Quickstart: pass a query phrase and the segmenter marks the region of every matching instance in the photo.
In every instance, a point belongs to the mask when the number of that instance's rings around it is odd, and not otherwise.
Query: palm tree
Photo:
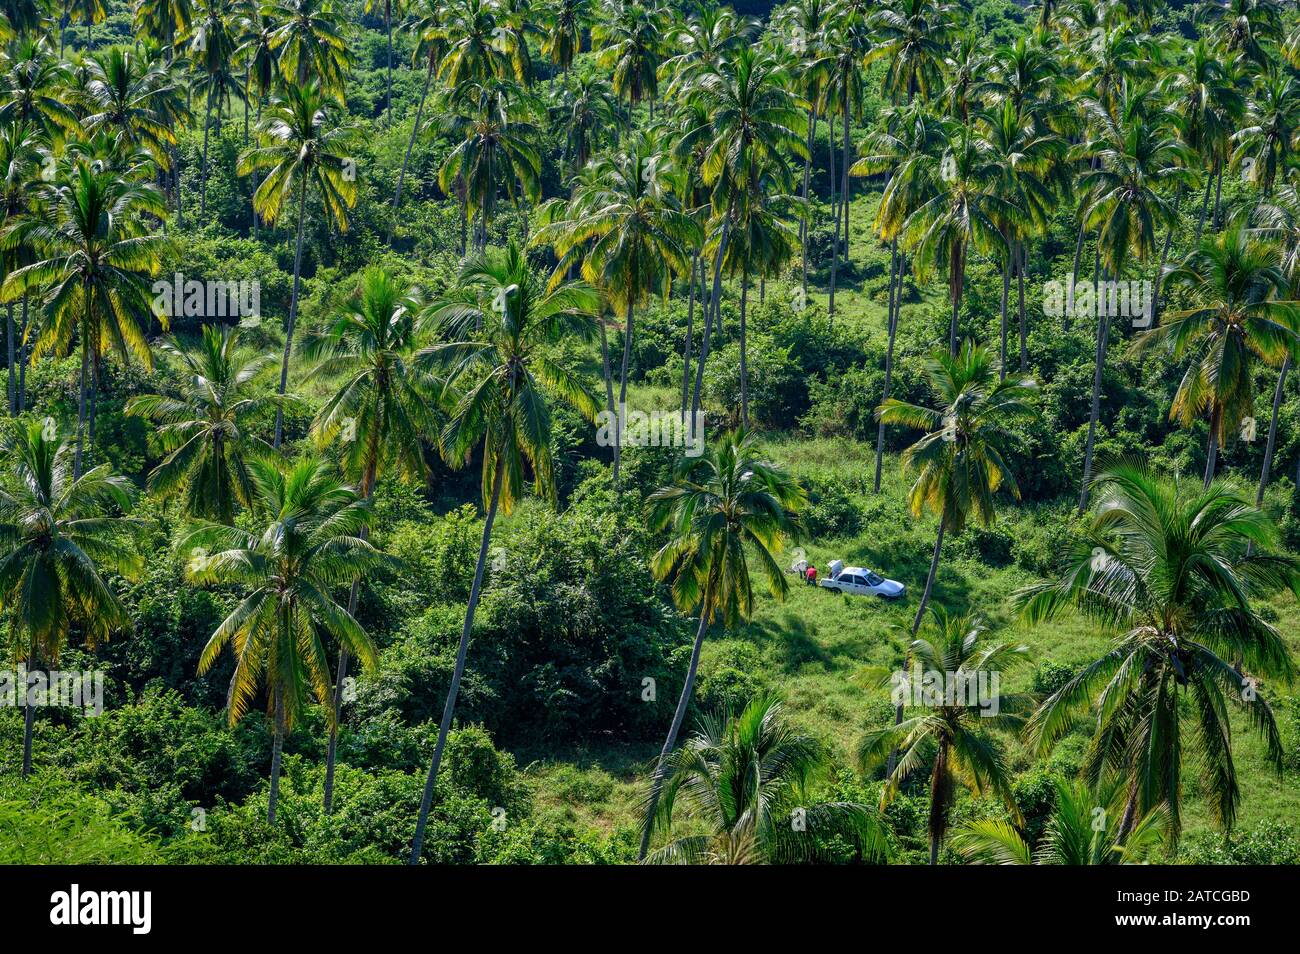
[[[566,77],[581,46],[582,34],[588,19],[588,0],[551,0],[547,7],[545,33],[540,50]]]
[[[1098,124],[1100,138],[1097,166],[1084,172],[1079,181],[1083,192],[1084,227],[1097,232],[1097,258],[1094,269],[1094,287],[1098,280],[1098,266],[1104,266],[1107,277],[1119,280],[1131,256],[1145,262],[1154,253],[1159,226],[1172,227],[1175,213],[1165,191],[1168,185],[1185,181],[1192,158],[1186,146],[1169,133],[1167,125],[1149,109],[1149,89],[1130,90],[1115,100],[1117,119],[1101,101],[1087,100],[1086,106]],[[1089,427],[1085,445],[1084,474],[1078,513],[1085,512],[1091,484],[1092,460],[1111,316],[1097,295],[1098,326]]]
[[[33,211],[32,188],[47,153],[43,149],[43,136],[33,123],[17,122],[0,126],[0,230]],[[17,367],[24,363],[25,342],[19,342],[20,335],[25,338],[27,327],[27,310],[24,296],[22,329],[16,329],[14,321],[14,302],[6,303],[7,381],[8,410],[11,416],[19,413],[23,403],[21,383],[23,377]],[[4,275],[24,261],[24,248],[15,248],[0,258]]]
[[[1091,519],[1072,548],[1060,579],[1031,585],[1016,596],[1029,623],[1046,620],[1071,607],[1113,636],[1113,646],[1042,703],[1027,725],[1029,739],[1040,754],[1057,741],[1096,696],[1102,700],[1083,775],[1091,785],[1113,776],[1125,786],[1125,807],[1116,835],[1122,842],[1141,817],[1163,802],[1168,808],[1172,838],[1179,833],[1183,758],[1194,753],[1204,795],[1219,826],[1231,828],[1241,797],[1233,758],[1228,703],[1245,712],[1251,729],[1263,736],[1268,760],[1281,771],[1284,753],[1272,712],[1253,677],[1291,677],[1294,668],[1284,638],[1251,604],[1252,594],[1284,584],[1300,592],[1300,562],[1291,556],[1244,554],[1247,541],[1265,548],[1277,540],[1272,521],[1223,483],[1196,494],[1157,478],[1145,463],[1121,463],[1097,475],[1098,503]],[[1238,658],[1254,676],[1247,676],[1224,660]]]
[[[1274,69],[1264,77],[1248,101],[1245,114],[1245,126],[1237,130],[1231,138],[1236,145],[1231,158],[1233,167],[1242,169],[1247,179],[1258,186],[1266,198],[1270,196],[1277,180],[1287,169],[1300,132],[1300,83],[1283,71]]]
[[[653,102],[658,92],[657,70],[660,59],[661,37],[667,24],[664,10],[651,0],[649,7],[631,0],[609,0],[603,17],[592,24],[592,44],[594,50],[598,50],[597,63],[601,68],[612,69],[612,84],[618,96],[628,101],[630,121],[631,109],[644,100],[650,101],[653,116]]]
[[[412,360],[420,342],[416,320],[422,305],[418,288],[405,288],[386,270],[374,265],[362,272],[355,294],[324,329],[309,337],[303,347],[306,358],[318,361],[306,378],[339,381],[338,387],[318,410],[311,428],[318,449],[342,439],[340,455],[344,476],[358,487],[362,501],[369,501],[379,476],[387,469],[422,480],[428,472],[423,455],[423,439],[435,430],[431,376],[413,366]],[[337,719],[330,731],[324,787],[324,808],[331,812],[341,694],[349,660],[346,644],[340,650],[333,704]],[[352,580],[347,612],[355,615],[360,585],[360,576]]]
[[[490,79],[485,81],[467,80],[449,93],[454,113],[447,123],[453,136],[461,140],[447,156],[438,172],[439,186],[447,196],[459,192],[462,198],[462,224],[472,217],[476,220],[474,246],[479,252],[485,248],[498,194],[502,185],[509,196],[514,196],[517,182],[523,196],[531,202],[540,198],[541,157],[534,144],[539,137],[538,129],[528,120],[541,110],[536,98],[511,80]]]
[[[248,468],[256,499],[253,510],[260,518],[260,528],[252,532],[218,523],[201,523],[184,533],[177,547],[188,555],[187,576],[199,584],[238,585],[248,592],[213,632],[200,656],[198,673],[206,673],[230,643],[236,662],[227,697],[228,717],[232,726],[246,714],[260,687],[265,687],[274,734],[267,821],[275,823],[283,739],[302,713],[310,692],[321,706],[328,726],[333,727],[335,714],[330,704],[330,674],[322,634],[329,633],[367,666],[374,666],[377,656],[371,640],[357,620],[330,595],[335,588],[386,563],[384,556],[358,535],[369,519],[369,509],[352,488],[339,481],[328,463],[312,459],[290,463],[268,458],[250,461]]]
[[[482,493],[486,517],[464,624],[417,821],[410,863],[419,862],[439,767],[453,718],[498,505],[507,515],[523,492],[525,466],[531,470],[537,491],[555,500],[548,396],[571,406],[591,420],[598,404],[579,377],[548,347],[572,339],[590,342],[595,337],[599,298],[594,289],[579,283],[564,283],[550,289],[529,267],[525,253],[513,243],[505,250],[471,256],[462,267],[456,289],[446,298],[432,303],[421,320],[438,331],[442,342],[423,349],[417,357],[421,365],[445,371],[445,389],[456,400],[438,441],[444,458],[457,469],[469,463],[477,447],[482,446]]]
[[[967,823],[952,837],[952,845],[969,863],[1011,865],[1097,865],[1146,863],[1164,844],[1169,812],[1160,804],[1136,821],[1122,839],[1110,820],[1120,818],[1123,810],[1122,788],[1112,784],[1095,793],[1085,784],[1054,779],[1055,803],[1038,847],[1033,849],[1021,831],[1007,821],[991,819]]]
[[[167,48],[169,64],[174,58],[174,41],[178,34],[184,34],[188,28],[192,14],[192,0],[137,0],[132,7],[134,29],[139,34],[143,35]]]
[[[93,54],[90,64],[91,79],[86,88],[88,112],[81,121],[87,134],[94,135],[102,130],[113,137],[116,145],[123,149],[143,148],[165,170],[170,168],[170,149],[177,141],[175,127],[170,121],[167,101],[175,91],[168,73],[143,54],[142,49],[115,46]]]
[[[392,25],[395,5],[400,17],[402,0],[382,0],[382,5],[387,47],[385,90],[385,110],[387,122],[391,126],[392,90],[392,68],[393,58]],[[381,0],[364,0],[362,13],[373,14],[380,8]]]
[[[948,348],[954,356],[957,351],[959,314],[969,253],[974,250],[1006,252],[1006,241],[999,223],[1024,221],[1024,217],[1013,202],[1003,194],[1004,172],[991,145],[966,126],[949,125],[949,149],[928,178],[936,191],[910,214],[905,225],[908,241],[914,252],[918,275],[923,278],[938,265],[947,270],[951,311]]]
[[[957,354],[935,353],[926,364],[926,376],[938,402],[931,408],[890,398],[877,409],[878,419],[889,424],[900,424],[925,431],[926,435],[906,449],[901,457],[904,470],[917,470],[917,477],[909,493],[909,507],[916,518],[928,507],[940,520],[926,585],[911,629],[914,635],[919,628],[930,597],[945,533],[960,533],[972,513],[981,524],[988,526],[995,518],[994,494],[1004,483],[1017,499],[1020,490],[1004,458],[1015,438],[1006,430],[1011,423],[1034,413],[1029,401],[1037,386],[1033,379],[1003,380],[997,360],[987,348],[967,341]]]
[[[592,174],[576,183],[574,195],[563,217],[539,229],[532,244],[552,244],[559,259],[554,276],[560,278],[574,261],[581,261],[583,279],[601,289],[611,304],[625,314],[623,349],[616,424],[614,475],[618,477],[636,304],[671,281],[672,274],[684,275],[688,269],[689,251],[699,240],[699,227],[682,209],[674,188],[675,164],[658,137],[641,131],[629,139],[621,150],[595,159]]]
[[[36,260],[11,272],[0,289],[0,300],[13,301],[32,291],[44,294],[45,317],[34,345],[32,357],[67,351],[75,334],[80,340],[81,366],[74,477],[81,475],[87,397],[93,359],[97,373],[100,356],[112,348],[124,363],[132,356],[149,368],[153,360],[139,318],[152,314],[152,295],[147,280],[158,273],[170,241],[146,230],[143,216],[165,217],[165,207],[160,193],[153,185],[141,183],[92,161],[78,159],[59,171],[48,193],[52,209],[47,217],[22,219],[7,227],[0,241],[0,250],[10,252],[23,245],[30,248]]]
[[[79,127],[79,118],[76,111],[67,104],[65,92],[69,74],[63,64],[52,57],[43,42],[29,39],[19,42],[16,48],[11,48],[10,66],[0,87],[0,126],[17,122],[39,124],[52,139]]]
[[[197,346],[188,350],[173,340],[160,342],[159,349],[175,362],[177,393],[138,395],[127,401],[126,414],[146,418],[158,426],[153,434],[167,456],[149,473],[149,490],[164,497],[183,493],[185,511],[188,515],[225,524],[233,523],[236,505],[252,507],[254,500],[248,465],[249,458],[270,448],[249,432],[250,419],[276,399],[253,391],[257,377],[275,359],[270,353],[246,358],[238,354],[239,328],[205,326]]]
[[[598,74],[581,75],[567,85],[562,102],[562,117],[560,123],[565,143],[565,157],[575,173],[588,163],[602,132],[612,129],[618,122],[618,107],[613,90],[608,81]]]
[[[420,7],[410,15],[409,31],[418,38],[411,55],[413,68],[422,58],[426,61],[425,79],[397,181],[393,204],[393,222],[390,226],[389,235],[390,244],[397,225],[397,212],[400,208],[402,189],[412,150],[420,129],[425,104],[438,65],[445,62],[444,57],[447,48],[449,35],[443,27],[448,7],[441,0],[420,0]],[[458,41],[461,55],[457,62],[464,62],[464,49]]]
[[[877,41],[866,63],[882,60],[886,63],[885,91],[896,102],[905,100],[909,103],[918,93],[925,99],[929,99],[942,88],[942,67],[953,29],[955,6],[935,0],[902,0],[898,5],[880,8],[871,18],[871,29]]]
[[[112,474],[107,463],[78,476],[72,475],[69,459],[74,452],[66,439],[58,436],[52,422],[31,421],[14,427],[0,443],[8,479],[0,484],[0,587],[14,648],[25,659],[29,671],[56,664],[73,625],[81,631],[89,648],[131,623],[126,608],[102,578],[105,571],[133,577],[142,563],[121,532],[125,521],[110,515],[129,506],[134,488],[126,478]],[[25,707],[22,775],[30,774],[35,706]]]
[[[261,15],[275,24],[271,37],[271,45],[277,56],[281,76],[287,85],[304,86],[313,83],[322,92],[334,98],[342,105],[344,80],[353,58],[332,0],[272,0],[262,6]]]
[[[1246,417],[1253,417],[1254,399],[1253,372],[1256,360],[1277,368],[1300,347],[1300,301],[1283,300],[1291,286],[1282,268],[1278,246],[1255,237],[1239,222],[1219,236],[1208,237],[1170,277],[1171,283],[1188,285],[1195,303],[1189,308],[1163,316],[1160,325],[1143,334],[1138,342],[1145,347],[1167,345],[1175,361],[1191,360],[1175,394],[1169,417],[1188,427],[1203,413],[1209,412],[1209,431],[1204,486],[1208,491],[1214,476],[1218,450]]]
[[[91,25],[102,23],[107,19],[107,11],[104,0],[70,0],[71,20],[84,22],[86,27],[86,43],[89,48],[91,41]]]
[[[784,863],[821,860],[825,838],[832,835],[857,846],[862,857],[874,861],[887,860],[890,850],[883,822],[869,807],[849,802],[816,802],[809,791],[810,783],[826,766],[827,754],[817,740],[792,726],[777,695],[761,693],[749,701],[738,714],[725,718],[702,716],[698,731],[669,757],[663,793],[653,824],[670,829],[676,813],[697,822],[705,831],[676,837],[645,859],[649,863],[684,864],[729,864]]]
[[[764,201],[763,176],[782,184],[781,192],[788,192],[786,156],[805,157],[806,116],[791,93],[779,59],[767,51],[744,46],[717,69],[700,77],[691,98],[702,106],[700,123],[686,130],[678,142],[677,155],[690,155],[698,148],[702,149],[701,180],[711,193],[711,219],[706,246],[713,250],[713,278],[697,370],[690,420],[694,421],[698,412],[711,331],[720,314],[722,272],[733,229],[742,224],[751,204],[760,204]]]
[[[309,187],[319,195],[327,220],[345,232],[348,226],[348,210],[355,204],[358,192],[354,166],[350,165],[345,151],[352,143],[353,127],[339,123],[332,105],[313,82],[306,85],[288,84],[271,105],[257,127],[258,145],[240,155],[238,171],[242,175],[269,169],[254,195],[254,211],[270,224],[276,223],[296,190],[298,211],[292,288],[278,392],[282,396],[286,392],[293,335],[297,316],[303,241]],[[277,449],[282,441],[283,407],[278,407],[276,417],[274,445]]]
[[[206,215],[206,187],[208,168],[208,147],[214,103],[220,116],[231,96],[246,101],[247,94],[238,78],[231,70],[238,44],[238,21],[236,0],[195,0],[196,6],[188,33],[191,64],[203,75],[197,86],[203,93],[205,102],[200,183],[200,219]]]
[[[1011,788],[1012,774],[1000,744],[986,729],[1019,726],[1027,699],[998,691],[1001,672],[1029,650],[1006,642],[984,647],[979,642],[987,627],[976,617],[953,615],[934,609],[934,639],[917,638],[909,646],[912,673],[900,672],[894,676],[896,692],[924,685],[921,698],[914,701],[924,712],[891,726],[868,731],[856,751],[860,770],[865,773],[885,762],[890,762],[881,801],[882,810],[895,798],[903,781],[923,769],[930,775],[930,809],[928,825],[931,865],[937,865],[939,852],[947,833],[958,783],[978,796],[990,793],[1000,798],[1013,818],[1019,820],[1020,813]],[[930,694],[930,681],[937,674],[948,683]],[[893,752],[902,753],[895,764]]]
[[[651,571],[657,579],[669,581],[673,603],[684,612],[698,614],[699,621],[687,673],[666,740],[657,761],[645,807],[639,858],[646,859],[660,795],[669,771],[669,761],[693,693],[701,650],[709,624],[717,621],[729,629],[753,614],[754,589],[747,554],[753,554],[767,578],[769,593],[782,600],[789,588],[777,558],[787,540],[803,534],[798,514],[807,504],[807,497],[793,477],[761,457],[755,434],[742,428],[725,433],[698,457],[681,457],[675,468],[673,483],[655,492],[648,500],[650,523],[655,532],[667,531],[668,539],[651,559]]]

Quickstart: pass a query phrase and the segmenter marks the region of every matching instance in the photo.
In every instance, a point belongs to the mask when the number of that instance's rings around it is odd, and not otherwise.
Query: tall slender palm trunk
[[[1285,383],[1291,364],[1291,358],[1288,354],[1281,366],[1272,404],[1270,421],[1260,479],[1256,496],[1256,508],[1262,507],[1266,488],[1270,478],[1272,460],[1276,444],[1277,428],[1281,403],[1284,396]],[[1253,540],[1247,544],[1247,555],[1253,553]]]
[[[17,414],[17,392],[15,344],[16,328],[14,318],[14,303],[7,303],[6,333],[7,355],[7,389],[8,409],[11,416]]]
[[[24,779],[31,774],[32,764],[32,753],[36,707],[29,704],[28,687],[25,683],[17,691],[21,692],[24,705],[24,728],[22,766],[21,774]],[[33,654],[27,660],[27,674],[39,670],[40,662],[38,657]]]
[[[901,264],[899,257],[897,236],[891,242],[891,268],[887,323],[888,342],[885,365],[885,375],[882,400],[882,404],[889,399],[891,392],[894,351],[898,318],[898,312],[901,308],[902,287]],[[875,447],[875,464],[873,492],[879,493],[881,482],[885,425],[883,421],[879,421]]]
[[[740,305],[740,380],[741,402],[741,418],[743,426],[749,427],[747,381],[747,323],[746,319],[747,305],[747,295],[749,284],[748,270],[747,265],[743,272]]]
[[[294,266],[294,275],[291,293],[290,309],[285,337],[280,378],[277,393],[282,396],[286,393],[287,381],[293,337],[296,321],[300,284],[302,249],[304,232],[306,197],[306,178],[304,177],[300,186],[299,199],[299,209]],[[278,449],[282,443],[283,423],[283,406],[278,404],[275,422],[274,447]]]
[[[1199,245],[1201,240],[1204,225],[1208,207],[1210,193],[1214,177],[1214,168],[1212,167],[1206,182],[1194,240],[1194,245]]]
[[[942,543],[945,535],[947,520],[946,515],[941,517],[937,532],[926,582],[911,629],[913,640],[918,632],[931,596],[941,554]],[[897,760],[898,753],[896,748],[891,751],[887,761],[886,778],[892,776]],[[895,705],[895,726],[900,725],[903,720],[903,705],[900,703]],[[905,663],[905,668],[910,666],[910,650]]]
[[[613,477],[616,487],[619,477],[624,423],[626,419],[626,404],[631,345],[633,333],[634,311],[633,293],[630,289],[626,309],[626,319],[620,375],[620,384],[618,405],[615,416],[615,455]],[[635,268],[632,280],[635,281]]]
[[[711,590],[711,585],[706,585],[700,617],[685,680],[666,739],[657,761],[643,825],[638,858],[643,861],[648,853],[653,830],[653,822],[665,775],[666,762],[674,747],[693,693],[701,651],[708,625]]]
[[[837,198],[836,189],[837,185],[835,167],[835,114],[828,109],[828,121],[830,133],[828,140],[828,156],[830,187],[830,195],[832,206],[832,250],[828,308],[828,314],[833,317],[835,313],[835,300],[839,243],[839,227],[840,203]]]
[[[282,690],[277,686],[273,691],[273,708],[274,730],[268,802],[267,821],[269,825],[274,825],[277,811],[283,747],[286,725]]]
[[[842,180],[841,197],[841,202],[843,209],[843,230],[844,252],[846,269],[849,263],[850,247],[850,230],[849,226],[850,204],[850,178],[849,174],[851,145],[850,138],[850,111],[848,85],[846,81],[843,100],[843,147],[841,169]]]
[[[22,311],[21,326],[18,337],[19,357],[17,396],[16,408],[18,413],[22,413],[26,407],[26,371],[32,346],[25,342],[29,325],[28,308],[28,295],[25,291],[22,298]]]
[[[694,428],[699,412],[702,396],[703,376],[705,364],[709,350],[710,334],[714,320],[719,317],[721,294],[721,270],[729,242],[732,209],[729,205],[723,224],[718,249],[715,256],[711,295],[705,309],[705,325],[699,358],[697,363],[695,384],[692,402],[690,422],[692,430],[691,436],[695,438]]]
[[[492,490],[465,619],[452,676],[439,727],[439,732],[421,801],[409,864],[418,864],[422,852],[426,827],[439,768],[453,716],[460,683],[463,675],[469,640],[482,583],[491,534],[499,503],[505,463],[504,454],[498,454],[492,484]]]
[[[206,215],[206,187],[208,175],[209,137],[211,125],[211,115],[213,92],[210,88],[206,99],[204,129],[203,147],[200,182],[200,221]]]
[[[1019,369],[1022,374],[1028,370],[1027,336],[1027,327],[1025,303],[1025,287],[1026,253],[1023,241],[1017,241],[1018,254],[1017,265],[1018,306],[1019,356]]]
[[[389,229],[388,241],[391,246],[396,229],[397,215],[400,206],[404,179],[414,144],[419,131],[423,110],[432,81],[435,65],[434,53],[430,51],[425,80],[418,106],[412,130],[405,151],[397,182],[393,204],[393,219]],[[462,247],[464,242],[462,237]]]
[[[1153,285],[1151,312],[1152,324],[1158,320],[1159,299],[1165,270],[1172,244],[1172,240],[1179,223],[1178,219],[1183,193],[1183,186],[1181,183],[1177,188],[1174,207],[1174,220],[1168,228],[1163,246],[1159,265]]]
[[[688,318],[683,349],[683,370],[681,394],[681,412],[685,423],[688,412],[690,372],[690,362],[693,334],[693,323],[696,297],[697,277],[700,267],[700,252],[698,248],[693,252],[688,293]]]
[[[1108,340],[1109,320],[1106,309],[1097,304],[1098,320],[1097,341],[1095,351],[1095,363],[1089,425],[1085,447],[1085,458],[1082,485],[1078,510],[1079,515],[1083,514],[1087,507],[1090,491],[1096,430],[1099,416],[1100,394]],[[1097,274],[1094,270],[1094,287],[1098,284]]]
[[[78,415],[76,442],[74,454],[74,480],[80,477],[82,472],[83,452],[83,436],[86,418],[86,411],[89,369],[89,334],[88,327],[83,327],[81,331],[81,364],[79,384]]]
[[[809,224],[808,201],[811,173],[811,165],[818,115],[816,106],[812,105],[809,110],[810,120],[807,141],[807,156],[805,160],[805,164],[802,187],[802,197],[804,204],[800,225],[800,232],[802,287],[806,295],[807,288],[808,259],[807,248],[810,228]]]
[[[1204,489],[1208,490],[1213,482],[1216,469],[1219,445],[1219,433],[1222,421],[1222,408],[1216,401],[1211,412],[1208,442],[1207,447],[1207,459],[1203,482]]]
[[[999,374],[1000,380],[1005,379],[1006,371],[1006,358],[1008,334],[1008,318],[1007,314],[1010,284],[1011,266],[1011,243],[1008,241],[1008,252],[1002,266],[1002,277],[1000,303],[1000,349],[999,353],[1000,365]]]

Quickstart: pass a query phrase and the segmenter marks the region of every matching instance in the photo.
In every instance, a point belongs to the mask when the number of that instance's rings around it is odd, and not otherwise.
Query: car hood
[[[878,586],[878,590],[882,593],[891,596],[900,596],[905,590],[905,586],[901,582],[886,579]]]

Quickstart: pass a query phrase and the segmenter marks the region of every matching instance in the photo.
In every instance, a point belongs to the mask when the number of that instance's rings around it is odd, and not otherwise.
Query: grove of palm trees
[[[7,0],[0,8],[0,305],[6,390],[0,449],[0,862],[15,864],[1300,864],[1300,857],[1300,332],[1300,10],[1284,0],[801,0],[730,5],[709,0]]]

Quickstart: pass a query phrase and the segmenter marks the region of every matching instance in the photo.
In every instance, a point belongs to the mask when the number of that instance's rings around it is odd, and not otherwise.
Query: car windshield
[[[878,585],[884,582],[882,577],[873,572],[867,572],[866,578],[869,585]]]

